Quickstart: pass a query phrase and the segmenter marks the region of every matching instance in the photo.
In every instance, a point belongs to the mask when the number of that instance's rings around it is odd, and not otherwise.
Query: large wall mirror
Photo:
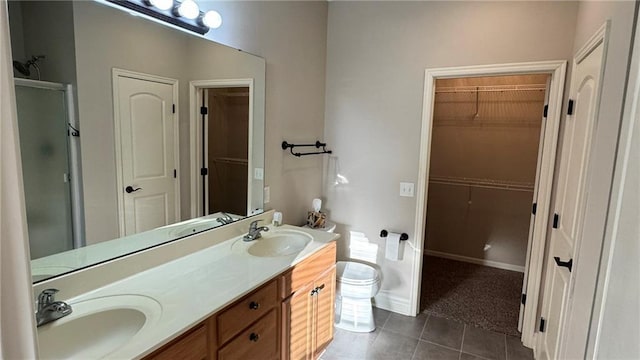
[[[37,282],[219,226],[263,212],[265,63],[264,59],[129,13],[106,3],[90,1],[9,1],[9,10],[16,93],[33,279]]]

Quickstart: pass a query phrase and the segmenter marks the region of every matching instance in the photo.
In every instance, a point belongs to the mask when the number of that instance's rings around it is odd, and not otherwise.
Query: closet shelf
[[[213,158],[212,161],[216,163],[234,164],[237,165],[245,165],[249,164],[247,159],[235,158],[223,157],[219,157],[217,158]]]
[[[507,85],[485,86],[471,86],[449,87],[437,87],[435,93],[460,93],[467,92],[471,93],[480,92],[496,92],[519,91],[546,91],[546,84],[528,84],[526,85]]]
[[[505,190],[518,191],[533,192],[534,188],[534,184],[532,183],[503,181],[498,180],[486,179],[463,178],[430,176],[429,181],[431,183],[459,186],[465,186],[481,188],[485,188]]]

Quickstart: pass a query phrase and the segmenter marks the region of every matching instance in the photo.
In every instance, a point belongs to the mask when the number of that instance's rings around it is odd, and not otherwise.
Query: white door
[[[124,226],[124,236],[148,230],[176,222],[179,218],[178,184],[177,179],[176,133],[177,129],[174,119],[174,85],[117,75],[116,81],[118,101],[118,112],[120,127],[120,142],[121,146],[122,206],[121,222]]]
[[[602,39],[586,51],[580,51],[585,55],[574,59],[570,98],[574,101],[572,115],[567,116],[562,143],[562,155],[555,207],[554,223],[549,246],[542,313],[544,320],[544,328],[539,334],[539,354],[542,359],[562,359],[561,345],[565,340],[564,327],[568,311],[572,303],[572,284],[579,262],[576,256],[579,250],[586,195],[584,190],[589,166],[589,156],[600,95],[600,83],[603,61],[603,43]],[[580,335],[572,333],[571,337]]]

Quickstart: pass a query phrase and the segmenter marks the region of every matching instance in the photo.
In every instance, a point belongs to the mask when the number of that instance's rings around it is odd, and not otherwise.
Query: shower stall
[[[19,134],[31,260],[80,247],[85,245],[79,148],[79,134],[71,85],[33,80],[15,79],[16,100]]]

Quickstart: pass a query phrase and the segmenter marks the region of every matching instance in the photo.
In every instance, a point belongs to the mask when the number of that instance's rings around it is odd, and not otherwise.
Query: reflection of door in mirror
[[[16,80],[16,98],[26,205],[28,232],[30,243],[31,258],[35,259],[82,246],[81,219],[72,209],[73,202],[80,197],[71,187],[72,177],[79,173],[70,153],[71,141],[78,141],[72,137],[78,133],[70,131],[70,116],[68,112],[66,86],[61,84],[30,80]]]
[[[204,129],[205,138],[203,142],[208,174],[205,178],[206,189],[203,197],[204,205],[207,214],[223,211],[235,214],[245,214],[247,209],[248,155],[249,123],[249,87],[228,87],[226,88],[217,88],[205,89],[203,93],[204,99],[208,104],[207,119],[204,123]]]
[[[114,70],[114,113],[116,114],[117,140],[120,153],[118,170],[120,181],[120,215],[121,235],[130,235],[174,223],[180,219],[179,199],[177,137],[177,121],[175,121],[175,91],[178,81],[167,79],[158,79],[154,77],[120,70]]]

